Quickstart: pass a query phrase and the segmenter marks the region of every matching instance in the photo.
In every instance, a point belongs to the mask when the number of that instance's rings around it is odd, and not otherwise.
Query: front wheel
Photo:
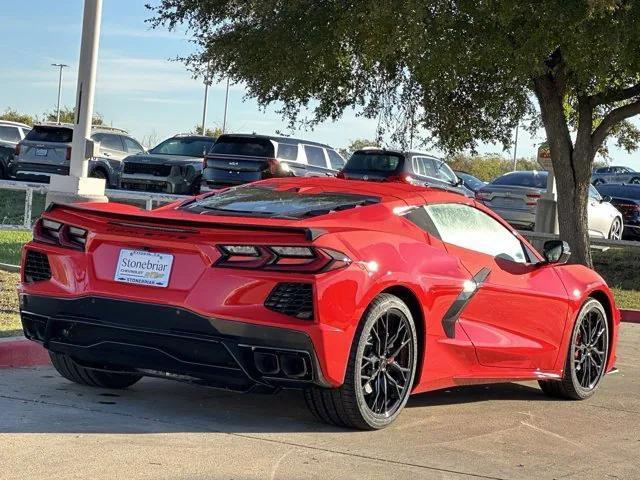
[[[609,330],[606,313],[601,303],[591,297],[583,306],[575,323],[567,355],[562,381],[543,380],[538,383],[545,394],[553,397],[577,400],[589,398],[594,394],[604,376],[608,357],[609,335]]]
[[[410,310],[398,297],[388,294],[380,294],[372,302],[365,313],[355,334],[343,385],[336,389],[326,389],[315,387],[305,391],[305,398],[308,406],[315,416],[324,422],[339,426],[368,430],[382,429],[392,423],[404,407],[409,397],[415,375],[417,359],[417,338],[415,325]]]

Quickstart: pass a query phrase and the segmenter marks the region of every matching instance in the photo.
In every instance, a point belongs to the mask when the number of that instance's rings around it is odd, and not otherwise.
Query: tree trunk
[[[594,155],[591,146],[591,133],[592,111],[586,104],[580,114],[580,124],[575,149],[572,142],[563,104],[563,86],[551,73],[534,79],[534,90],[538,99],[551,155],[557,189],[557,207],[560,238],[568,242],[572,252],[570,261],[592,267],[588,230],[588,193],[592,160]]]

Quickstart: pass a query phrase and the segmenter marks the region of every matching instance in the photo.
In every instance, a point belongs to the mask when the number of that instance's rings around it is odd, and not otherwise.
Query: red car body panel
[[[561,378],[572,325],[585,299],[594,295],[606,305],[611,322],[611,347],[607,370],[614,368],[619,313],[607,284],[594,272],[581,266],[517,264],[445,243],[422,230],[393,210],[430,203],[462,203],[474,206],[499,220],[509,231],[513,229],[483,206],[459,194],[397,183],[374,183],[321,178],[285,179],[257,182],[284,190],[293,188],[306,193],[345,192],[379,196],[381,203],[298,220],[199,215],[179,210],[182,201],[149,212],[121,204],[83,204],[71,207],[57,206],[44,214],[44,218],[89,230],[85,252],[34,241],[24,246],[22,264],[24,273],[26,253],[31,249],[47,255],[51,271],[50,281],[27,282],[23,277],[19,290],[21,298],[67,299],[98,298],[125,300],[141,305],[156,304],[195,313],[199,316],[302,332],[310,339],[322,378],[322,385],[341,386],[357,325],[372,300],[382,291],[391,291],[413,305],[422,357],[413,391],[419,392],[461,384],[512,380]],[[212,267],[221,256],[218,246],[231,244],[311,246],[339,251],[353,260],[347,267],[322,273],[291,273],[275,271]],[[117,258],[122,247],[173,254],[173,268],[167,289],[114,282]],[[306,321],[265,308],[266,297],[281,282],[312,283],[315,318]],[[455,325],[455,336],[448,337],[441,321],[467,281],[488,264],[492,273],[469,302]],[[534,253],[533,247],[520,239]]]

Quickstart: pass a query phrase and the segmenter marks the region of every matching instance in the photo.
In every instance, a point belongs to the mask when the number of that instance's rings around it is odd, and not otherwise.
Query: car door
[[[541,265],[532,250],[520,240],[517,234],[488,213],[469,205],[452,203],[430,204],[424,207],[448,252],[458,258],[474,279],[466,293],[462,291],[460,309],[457,320],[474,345],[479,363],[485,366],[518,370],[551,370],[554,366],[562,339],[568,312],[568,295],[554,267]]]
[[[602,201],[602,198],[598,191],[590,184],[588,196],[588,227],[590,236],[606,238],[608,237],[614,217],[614,211],[608,203]]]
[[[108,133],[97,133],[93,135],[93,139],[100,142],[100,149],[98,152],[98,156],[106,158],[108,160],[121,160],[127,156],[121,139],[119,135]]]

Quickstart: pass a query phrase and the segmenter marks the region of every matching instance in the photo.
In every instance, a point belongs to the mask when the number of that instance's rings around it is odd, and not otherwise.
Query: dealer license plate
[[[120,282],[157,287],[167,287],[169,281],[173,260],[173,255],[125,249],[121,249],[119,257],[114,280]]]

